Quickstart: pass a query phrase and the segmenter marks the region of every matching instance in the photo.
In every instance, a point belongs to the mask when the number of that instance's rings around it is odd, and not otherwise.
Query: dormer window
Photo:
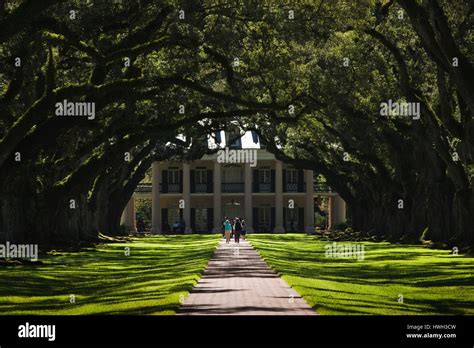
[[[226,141],[226,145],[230,148],[242,148],[241,138],[241,134],[239,129],[236,127],[225,132]]]

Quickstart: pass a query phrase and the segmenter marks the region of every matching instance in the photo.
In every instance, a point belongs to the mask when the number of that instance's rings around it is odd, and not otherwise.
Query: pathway
[[[286,284],[263,260],[250,244],[242,239],[240,245],[233,242],[227,245],[223,239],[210,261],[199,282],[190,293],[189,297],[185,300],[178,314],[187,315],[310,315],[317,314],[298,293]]]

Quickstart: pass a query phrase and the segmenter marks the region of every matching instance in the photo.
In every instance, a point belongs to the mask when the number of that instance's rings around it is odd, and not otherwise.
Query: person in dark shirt
[[[240,243],[240,237],[242,230],[242,225],[240,220],[237,216],[234,221],[234,239],[235,243]]]

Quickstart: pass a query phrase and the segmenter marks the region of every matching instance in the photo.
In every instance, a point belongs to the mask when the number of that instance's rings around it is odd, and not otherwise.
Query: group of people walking
[[[225,217],[222,225],[223,229],[223,235],[225,236],[226,242],[226,243],[230,243],[230,240],[233,235],[235,243],[240,243],[240,236],[242,235],[243,238],[245,238],[246,231],[246,227],[245,220],[235,217],[235,219],[230,219],[227,217]]]

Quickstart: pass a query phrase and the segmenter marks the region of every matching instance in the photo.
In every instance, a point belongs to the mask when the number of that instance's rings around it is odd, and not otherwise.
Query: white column
[[[213,177],[213,198],[214,220],[214,224],[213,233],[221,233],[222,211],[221,203],[222,205],[221,196],[221,164],[216,161],[214,164]]]
[[[305,214],[306,218],[305,227],[305,233],[314,233],[314,195],[313,174],[313,170],[305,170],[306,188],[306,201]]]
[[[127,232],[137,232],[136,226],[135,215],[134,200],[134,196],[132,195],[123,212],[121,218],[121,224],[126,226],[125,227]]]
[[[160,201],[160,191],[159,187],[160,185],[160,165],[158,161],[154,161],[152,167],[152,233],[157,234],[162,233],[162,221]]]
[[[252,170],[250,164],[246,163],[244,166],[244,180],[245,184],[244,189],[245,202],[244,200],[245,208],[245,215],[244,219],[246,224],[246,231],[251,233],[255,231],[253,231],[252,206],[253,208],[252,201]]]
[[[344,200],[338,195],[337,196],[337,202],[336,207],[337,205],[336,216],[336,223],[345,223],[346,221],[346,204]]]
[[[135,205],[135,200],[133,194],[129,202],[130,210],[130,230],[133,232],[137,232],[136,224]]]
[[[120,223],[121,226],[125,226],[125,227],[128,232],[127,222],[128,224],[129,217],[129,213],[128,202],[124,209],[121,216]]]
[[[329,225],[328,229],[332,230],[338,224],[346,222],[346,204],[344,200],[337,194],[329,197]]]
[[[333,224],[334,218],[334,196],[330,195],[328,198],[328,230],[333,230],[334,222]]]
[[[285,232],[283,224],[283,187],[282,168],[283,166],[281,161],[277,160],[275,163],[275,224],[274,233],[283,233]]]
[[[192,233],[191,222],[191,206],[190,183],[190,167],[189,163],[183,163],[183,190],[184,208],[183,217],[186,224],[185,232],[183,233],[188,234]]]

